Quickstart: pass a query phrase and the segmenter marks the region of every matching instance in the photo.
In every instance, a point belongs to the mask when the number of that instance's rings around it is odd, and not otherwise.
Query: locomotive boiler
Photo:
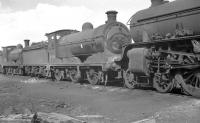
[[[117,72],[118,66],[113,61],[121,56],[122,50],[122,45],[131,43],[131,39],[130,34],[128,29],[125,25],[120,22],[117,22],[116,19],[117,11],[109,11],[106,12],[108,19],[106,23],[94,29],[92,24],[88,22],[83,24],[81,32],[65,36],[57,42],[56,53],[56,57],[63,59],[75,59],[68,62],[65,71],[67,71],[70,77],[73,81],[77,81],[78,77],[84,79],[88,80],[92,84],[97,84],[101,82],[112,80],[120,74],[118,70]]]
[[[200,19],[199,15],[200,9],[199,7],[200,1],[196,0],[177,0],[173,2],[168,2],[161,0],[151,0],[152,4],[150,8],[138,12],[131,17],[130,22],[129,21],[131,35],[134,41],[137,42],[145,41],[145,37],[144,36],[146,35],[151,39],[147,41],[149,41],[161,38],[168,38],[174,34],[174,33],[177,33],[176,36],[187,35],[193,35],[193,33],[198,34],[200,33],[200,25],[199,23]],[[178,31],[176,32],[174,31],[176,30]],[[178,32],[179,29],[180,32]]]
[[[122,59],[115,62],[119,65],[121,65],[126,86],[130,88],[134,88],[138,86],[149,86],[154,88],[160,92],[170,92],[174,88],[179,88],[186,94],[195,96],[200,98],[200,54],[200,22],[200,1],[196,0],[177,0],[172,2],[168,2],[163,0],[151,0],[152,4],[148,9],[142,10],[133,15],[129,21],[131,36],[136,43],[127,45],[123,48],[123,52]]]

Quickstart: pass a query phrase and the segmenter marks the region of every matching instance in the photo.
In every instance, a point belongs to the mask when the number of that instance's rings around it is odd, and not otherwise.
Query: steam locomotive
[[[92,24],[88,22],[83,24],[81,33],[75,30],[62,30],[46,34],[49,42],[43,42],[35,43],[29,46],[29,40],[25,40],[25,45],[24,49],[21,45],[4,47],[2,55],[3,61],[3,73],[8,74],[12,74],[27,75],[43,77],[52,77],[58,80],[66,79],[74,82],[78,82],[80,80],[86,80],[93,84],[107,83],[108,81],[121,79],[121,72],[118,68],[120,67],[113,61],[121,57],[122,49],[122,45],[131,43],[131,38],[129,30],[125,25],[117,21],[116,18],[118,12],[113,11],[106,12],[108,19],[104,24],[94,29]]]
[[[193,96],[200,97],[200,30],[200,1],[196,0],[178,0],[171,2],[167,2],[163,0],[151,0],[152,4],[150,8],[140,11],[133,15],[129,21],[130,29],[131,36],[135,42],[134,44],[130,44],[125,46],[123,52],[122,59],[116,62],[123,70],[123,75],[125,82],[126,86],[130,88],[134,88],[138,86],[150,86],[154,88],[158,91],[163,93],[172,91],[173,88],[181,88],[184,93]]]

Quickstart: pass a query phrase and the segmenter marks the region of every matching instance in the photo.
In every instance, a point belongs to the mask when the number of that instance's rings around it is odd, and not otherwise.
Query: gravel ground
[[[131,90],[119,87],[112,87],[96,86],[75,84],[64,81],[60,82],[53,82],[49,80],[32,78],[27,77],[17,76],[13,77],[0,75],[0,115],[6,115],[20,113],[25,113],[44,112],[48,113],[53,112],[65,114],[81,119],[92,122],[96,119],[101,119],[101,123],[129,123],[138,121],[138,123],[152,122],[161,123],[171,123],[173,122],[178,123],[182,123],[186,122],[191,123],[199,123],[200,109],[200,101],[191,97],[175,94],[163,94],[150,90]]]

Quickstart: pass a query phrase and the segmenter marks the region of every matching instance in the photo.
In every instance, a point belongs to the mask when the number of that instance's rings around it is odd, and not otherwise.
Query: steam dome
[[[93,25],[89,22],[87,22],[83,24],[82,27],[82,31],[93,29]]]

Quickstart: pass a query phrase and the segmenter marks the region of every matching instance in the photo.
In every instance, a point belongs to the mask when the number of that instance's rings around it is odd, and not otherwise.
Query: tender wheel
[[[133,75],[135,74],[130,71],[128,69],[127,71],[123,71],[123,75],[125,84],[126,87],[131,89],[135,88],[136,84],[137,84],[137,80],[135,75]]]
[[[158,92],[165,93],[170,92],[173,88],[174,83],[173,85],[174,82],[169,78],[171,77],[167,74],[158,74],[158,73],[154,75],[153,82],[153,86]]]
[[[90,84],[94,85],[98,84],[99,80],[99,76],[97,72],[96,73],[94,69],[92,69],[88,71],[90,72],[87,73],[87,80],[88,80]]]
[[[184,92],[185,90],[186,94],[193,95],[191,96],[198,97],[199,99],[200,95],[200,71],[198,70],[187,70],[189,71],[185,71],[181,74],[177,74],[175,77],[175,78],[180,84]]]
[[[0,64],[0,73],[3,73],[3,68]]]
[[[24,75],[24,71],[23,68],[20,68],[19,71],[20,75]]]
[[[49,70],[44,69],[42,73],[43,78],[44,77],[47,77],[48,71]]]
[[[60,81],[62,79],[62,75],[60,70],[58,69],[56,69],[54,75],[55,79],[58,81]]]
[[[75,83],[79,82],[80,78],[80,76],[77,71],[77,70],[74,69],[70,71],[69,74],[71,81]]]

